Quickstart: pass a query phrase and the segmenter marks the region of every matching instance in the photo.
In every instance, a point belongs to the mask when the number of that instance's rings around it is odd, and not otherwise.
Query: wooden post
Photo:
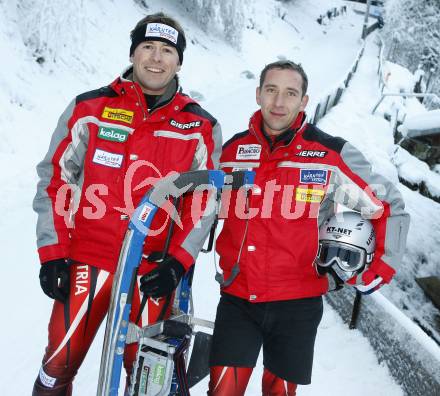
[[[365,39],[367,35],[368,22],[370,6],[371,4],[371,0],[367,0],[364,21],[362,32],[362,39]]]
[[[362,293],[357,290],[356,289],[356,294],[353,305],[351,319],[349,325],[349,329],[356,329],[359,314],[361,307]]]

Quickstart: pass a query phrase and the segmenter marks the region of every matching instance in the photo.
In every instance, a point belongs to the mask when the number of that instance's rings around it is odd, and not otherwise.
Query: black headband
[[[131,36],[130,56],[133,55],[134,51],[139,44],[145,41],[162,41],[176,48],[179,58],[180,65],[183,61],[183,52],[186,46],[185,36],[176,29],[168,25],[160,23],[147,23],[149,24],[140,26],[134,30]]]

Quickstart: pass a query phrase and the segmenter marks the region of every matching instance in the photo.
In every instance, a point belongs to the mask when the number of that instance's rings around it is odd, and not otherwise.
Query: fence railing
[[[372,111],[373,115],[377,109],[384,99],[386,97],[394,96],[397,97],[405,97],[403,98],[410,97],[420,97],[424,98],[426,97],[430,98],[431,97],[436,99],[440,101],[440,97],[437,95],[433,93],[420,93],[401,92],[397,93],[383,93],[382,92],[381,97],[374,107]]]
[[[354,74],[357,70],[359,62],[363,54],[365,46],[365,41],[362,41],[361,47],[352,65],[348,71],[346,75],[342,81],[326,95],[323,96],[309,111],[309,122],[315,124],[329,112],[329,110],[338,104],[345,90],[348,86]]]
[[[382,24],[378,21],[368,27],[365,32],[365,37],[367,36],[375,30],[379,28],[381,25]]]
[[[422,104],[428,109],[432,110],[440,107],[440,97],[432,92],[427,92],[429,89],[429,82],[425,81],[426,88],[426,92],[422,93],[420,91],[416,91],[409,93],[402,93],[402,96],[406,96],[409,97],[412,93],[420,95],[411,95],[414,96],[423,98]],[[380,49],[379,54],[378,70],[379,82],[379,86],[382,93],[386,84],[384,73],[384,69],[385,57],[384,55],[385,51],[385,45],[383,40],[380,35],[378,35],[379,45]]]
[[[309,116],[308,121],[315,124],[328,113],[329,110],[338,104],[345,90],[348,86],[353,76],[357,69],[360,60],[363,54],[365,47],[365,41],[366,40],[362,39],[362,44],[358,53],[351,67],[342,82],[339,84],[326,95],[321,98],[314,107],[309,110]],[[366,32],[365,37],[375,30],[380,27],[379,21],[372,25],[367,28]],[[344,11],[346,13],[346,7]],[[379,66],[380,68],[383,66]]]
[[[380,35],[376,35],[379,41],[379,55],[378,66],[379,86],[379,87],[382,93],[383,90],[385,85],[384,74],[383,76],[384,62],[384,53],[385,45]]]

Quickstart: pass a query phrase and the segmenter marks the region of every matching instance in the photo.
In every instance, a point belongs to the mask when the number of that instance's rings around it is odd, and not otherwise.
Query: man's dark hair
[[[162,12],[159,12],[154,14],[148,15],[142,19],[137,23],[135,27],[130,33],[130,37],[133,41],[133,37],[135,30],[141,26],[146,25],[150,23],[161,23],[172,27],[178,31],[178,32],[183,38],[182,53],[186,47],[186,39],[184,31],[182,27],[179,22],[178,22],[173,18],[167,15]]]
[[[301,75],[302,79],[302,97],[306,94],[308,86],[308,78],[304,70],[301,65],[302,64],[297,64],[292,61],[286,60],[280,60],[282,61],[277,61],[269,64],[265,66],[260,75],[260,80],[259,85],[261,89],[263,85],[266,75],[269,70],[276,69],[280,69],[282,70],[287,69],[292,70],[297,72]]]

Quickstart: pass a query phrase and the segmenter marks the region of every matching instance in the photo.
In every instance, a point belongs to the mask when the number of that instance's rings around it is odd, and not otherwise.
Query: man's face
[[[151,95],[160,95],[164,93],[169,83],[180,69],[178,53],[174,47],[166,43],[159,41],[145,41],[137,46],[130,60],[133,64],[133,77],[135,82],[139,83],[144,93]]]
[[[265,130],[269,135],[279,135],[290,127],[296,118],[299,112],[304,110],[308,101],[308,95],[302,96],[302,77],[298,72],[288,69],[270,69],[267,73],[262,87],[258,87],[256,93],[256,99],[261,108]]]

